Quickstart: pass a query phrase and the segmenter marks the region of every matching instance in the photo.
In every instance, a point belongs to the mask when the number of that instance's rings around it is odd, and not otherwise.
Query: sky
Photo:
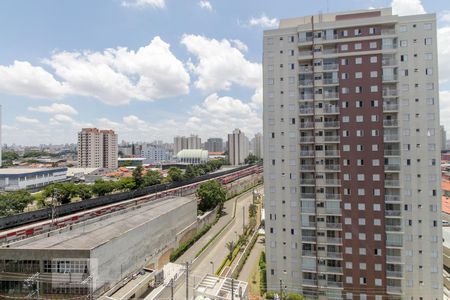
[[[224,137],[235,128],[239,128],[250,137],[262,130],[262,38],[263,30],[277,27],[279,19],[329,12],[392,6],[395,14],[437,13],[438,22],[441,122],[450,132],[450,2],[442,0],[317,0],[313,2],[304,0],[81,0],[74,1],[63,0],[1,0],[0,5],[0,104],[2,108],[2,143],[24,145],[76,143],[76,133],[84,126],[117,130],[120,141],[172,141],[175,135],[197,134],[203,139],[210,137]]]

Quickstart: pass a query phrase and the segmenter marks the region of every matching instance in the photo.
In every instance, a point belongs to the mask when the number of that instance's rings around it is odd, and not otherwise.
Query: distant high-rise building
[[[0,167],[2,167],[2,159],[3,161],[2,154],[2,145],[3,147],[2,140],[2,107],[0,104]]]
[[[157,145],[153,144],[143,144],[142,147],[141,157],[147,158],[146,159],[145,163],[155,163],[165,161],[169,161],[171,158],[171,154],[169,150],[163,147],[161,142],[161,144]]]
[[[184,149],[188,149],[188,140],[186,137],[182,136],[177,136],[175,137],[174,138],[174,155],[176,156],[178,153],[179,152]]]
[[[223,152],[224,150],[223,139],[221,138],[209,138],[205,143],[204,148],[209,152]]]
[[[201,138],[196,135],[192,135],[186,139],[188,139],[188,149],[201,149],[202,146],[201,142]]]
[[[263,141],[262,134],[257,132],[252,140],[252,151],[255,156],[259,158],[263,158]]]
[[[117,134],[112,130],[100,130],[96,128],[83,128],[81,132],[78,133],[78,146],[77,150],[78,158],[78,166],[82,168],[97,168],[116,169],[118,166],[118,145]]]
[[[231,165],[238,165],[243,164],[249,153],[249,143],[247,138],[243,132],[239,129],[235,129],[232,134],[228,134],[228,153],[229,161]]]
[[[440,127],[441,143],[441,150],[447,150],[447,139],[445,127],[441,125]]]
[[[441,215],[439,108],[436,21],[435,14],[397,16],[388,8],[324,14],[281,20],[278,29],[265,31],[263,40],[264,124],[264,174],[266,230],[267,287],[276,291],[280,288],[301,294],[310,299],[426,299],[437,300],[443,298],[443,267]]]

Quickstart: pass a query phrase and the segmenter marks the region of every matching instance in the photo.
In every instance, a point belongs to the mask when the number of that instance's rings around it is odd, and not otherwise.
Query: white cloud
[[[46,106],[28,107],[29,112],[30,111],[35,111],[44,113],[59,114],[70,114],[75,115],[79,113],[71,106],[66,104],[57,103],[53,103],[53,104],[49,106]]]
[[[123,0],[122,2],[122,6],[127,7],[143,7],[164,8],[165,6],[165,0]]]
[[[60,99],[68,90],[64,85],[56,80],[52,75],[41,67],[33,66],[28,62],[24,61],[14,61],[13,65],[7,66],[0,65],[0,92],[33,98],[45,98]]]
[[[422,14],[426,13],[426,12],[420,0],[392,0],[391,5],[394,14],[402,15],[407,15]]]
[[[200,89],[207,92],[213,92],[221,90],[228,90],[233,83],[244,87],[257,88],[261,86],[262,70],[261,64],[251,62],[246,59],[241,51],[236,47],[234,47],[230,41],[225,39],[220,40],[212,39],[198,35],[184,35],[181,42],[187,47],[188,51],[197,57],[197,63],[188,62],[190,70],[198,76],[195,86]]]
[[[57,115],[53,116],[53,120],[54,120],[61,123],[68,123],[73,124],[75,123],[74,119],[73,119],[69,116],[62,114],[55,114]]]
[[[0,92],[38,98],[59,98],[70,95],[93,97],[105,103],[112,105],[121,105],[129,103],[132,99],[148,101],[187,94],[189,90],[190,77],[182,62],[175,57],[170,50],[170,45],[166,43],[159,37],[155,37],[148,45],[140,48],[136,51],[122,47],[107,49],[102,52],[57,52],[43,62],[54,69],[54,74],[61,78],[61,82],[56,81],[52,74],[39,67],[33,66],[27,62],[14,62],[14,65],[7,67],[0,65]]]
[[[18,116],[15,118],[17,122],[28,124],[38,124],[40,123],[39,120],[33,118],[29,118],[24,116]]]
[[[142,120],[138,117],[134,115],[131,115],[123,117],[123,123],[126,125],[134,127],[143,126],[147,125],[146,124],[146,122]]]
[[[248,50],[248,46],[244,43],[241,41],[237,39],[232,39],[234,40],[230,40],[234,47],[238,48],[239,50],[243,52],[247,52]]]
[[[251,17],[248,22],[248,26],[256,27],[269,28],[277,27],[279,23],[279,20],[276,18],[271,18],[267,17],[264,13],[259,17]]]
[[[198,2],[198,6],[199,4],[200,8],[205,9],[209,11],[212,11],[213,9],[212,5],[211,5],[210,1],[204,0],[202,0]]]

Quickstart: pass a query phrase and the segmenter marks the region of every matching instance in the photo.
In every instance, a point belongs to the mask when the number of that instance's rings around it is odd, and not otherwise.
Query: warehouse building
[[[67,179],[67,168],[50,168],[46,169],[28,168],[8,168],[6,169],[0,169],[0,190],[10,191],[14,191],[22,189],[33,189],[45,186],[49,184],[63,181]]]
[[[96,297],[106,291],[127,276],[143,268],[158,269],[168,262],[170,253],[183,242],[196,232],[197,206],[195,199],[177,197],[155,201],[136,207],[130,208],[75,225],[0,247],[0,294],[21,295],[31,292],[24,282],[34,274],[34,280],[38,283],[41,296],[54,294],[75,295],[92,294]]]

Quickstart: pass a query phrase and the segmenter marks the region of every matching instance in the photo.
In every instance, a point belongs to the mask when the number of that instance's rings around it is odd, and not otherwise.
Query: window
[[[378,122],[378,115],[371,115],[371,121],[374,122]]]
[[[407,47],[408,45],[408,41],[406,40],[401,40],[400,43],[400,47]]]
[[[376,49],[377,47],[377,42],[370,42],[369,47],[371,49]]]
[[[273,78],[269,78],[268,81],[268,85],[273,85],[274,83],[274,79]]]
[[[372,166],[379,166],[380,164],[380,163],[379,159],[373,159],[372,162]]]
[[[344,80],[345,80],[349,78],[349,74],[347,73],[341,73],[341,79]]]
[[[373,210],[376,211],[380,211],[381,207],[380,208],[380,204],[373,204]]]
[[[371,100],[371,106],[374,107],[378,107],[378,100]]]
[[[362,115],[357,115],[356,118],[356,122],[363,122],[364,120]]]
[[[425,38],[424,41],[425,45],[431,45],[432,43],[432,38]]]
[[[362,64],[362,57],[356,57],[355,60],[355,64]]]
[[[432,23],[424,23],[424,30],[431,30],[432,28]]]
[[[406,32],[407,30],[407,26],[406,25],[402,25],[399,27],[399,31],[402,32]]]
[[[356,132],[356,136],[359,137],[365,136],[364,135],[364,131],[362,130],[357,130]]]
[[[362,48],[362,44],[360,43],[355,43],[354,45],[354,49],[357,50],[361,50]]]
[[[367,268],[367,264],[365,263],[359,263],[359,268],[362,270],[366,270]]]
[[[348,49],[348,44],[341,44],[340,49],[342,51],[347,51]]]
[[[341,61],[341,65],[348,65],[348,59],[346,58],[342,58]]]
[[[360,86],[356,86],[355,89],[355,93],[362,93],[362,87]]]
[[[349,92],[349,88],[348,87],[344,87],[341,89],[341,93],[344,94],[348,94]]]
[[[364,181],[365,179],[365,178],[364,174],[357,174],[357,180],[360,181]]]
[[[362,72],[355,72],[355,78],[358,79],[362,78]]]
[[[344,123],[348,123],[349,121],[349,116],[343,116],[342,119],[343,124]]]
[[[361,35],[362,33],[361,29],[354,29],[354,35],[357,36]]]
[[[360,210],[364,211],[365,209],[365,204],[363,203],[358,203],[358,210]]]
[[[364,149],[363,145],[357,145],[356,148],[358,152],[362,152]]]
[[[426,85],[426,89],[429,90],[433,90],[434,88],[434,83],[427,83]]]
[[[408,55],[406,54],[402,54],[404,55],[400,55],[400,61],[403,62],[407,62],[408,60]]]
[[[357,159],[357,166],[363,166],[364,165],[364,161],[361,159]]]
[[[341,36],[346,37],[348,36],[348,30],[345,30],[341,31]]]
[[[350,145],[343,145],[343,151],[347,152],[350,151]]]
[[[366,234],[364,233],[359,233],[358,237],[360,241],[361,240],[366,240]]]
[[[428,75],[432,75],[433,71],[432,68],[426,68],[425,70],[425,74]]]
[[[376,32],[374,27],[370,27],[369,30],[369,34],[375,34]]]
[[[377,56],[371,56],[370,59],[370,63],[377,63],[378,59],[377,61]]]
[[[372,176],[372,180],[375,181],[380,181],[380,174],[373,174]]]
[[[352,269],[352,262],[346,262],[345,265],[346,269]]]
[[[371,87],[371,92],[378,92],[378,86],[376,85],[372,86]]]
[[[373,144],[372,147],[372,151],[378,151],[379,147],[378,148],[378,144]]]
[[[402,69],[400,72],[401,76],[407,77],[408,75],[408,69]]]
[[[370,73],[370,77],[373,78],[377,78],[378,76],[378,72],[376,71],[371,71]]]
[[[361,100],[357,100],[356,102],[355,100],[355,104],[356,108],[360,108],[363,107],[363,102]]]
[[[425,53],[424,55],[424,59],[427,60],[432,60],[433,58],[433,57],[432,53]]]

